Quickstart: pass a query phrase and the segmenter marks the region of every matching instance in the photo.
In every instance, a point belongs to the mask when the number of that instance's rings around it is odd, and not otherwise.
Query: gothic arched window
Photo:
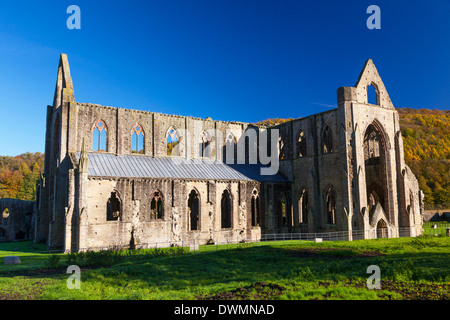
[[[326,125],[323,130],[322,139],[323,153],[329,153],[333,151],[332,137],[332,133],[328,125]]]
[[[367,87],[367,103],[369,104],[378,105],[380,104],[379,93],[377,86],[373,83]]]
[[[223,154],[224,162],[227,163],[235,163],[235,162],[237,158],[237,141],[235,137],[232,133],[229,133],[226,138],[224,150]]]
[[[222,195],[221,204],[221,227],[224,228],[231,228],[232,226],[232,204],[230,192],[226,189],[223,193]]]
[[[95,122],[93,129],[93,143],[92,150],[95,151],[107,151],[107,128],[104,121],[103,120],[99,120]]]
[[[211,155],[210,146],[211,138],[204,130],[201,134],[200,139],[201,140],[199,146],[199,156],[202,157],[210,157]]]
[[[327,218],[328,224],[335,224],[336,222],[336,196],[333,187],[329,186],[327,189],[326,198],[326,206]]]
[[[365,160],[371,159],[372,158],[376,158],[380,157],[380,138],[377,131],[376,130],[372,124],[368,128],[364,137],[364,156]]]
[[[304,190],[303,188],[299,201],[299,207],[300,215],[299,213],[300,223],[307,223],[308,209],[308,195],[305,188]]]
[[[279,222],[280,226],[286,226],[288,225],[287,208],[286,198],[284,194],[281,194],[279,199],[278,200],[277,205],[277,209],[279,218]]]
[[[121,215],[121,203],[116,191],[112,191],[110,197],[107,202],[107,221],[118,221]]]
[[[163,198],[161,192],[157,191],[155,191],[152,196],[151,200],[150,213],[150,219],[163,219]]]
[[[166,137],[167,155],[170,156],[180,156],[180,145],[179,147],[180,140],[176,130],[174,128],[170,128],[167,133]]]
[[[279,137],[278,142],[279,159],[281,160],[285,159],[285,154],[284,141],[280,138],[282,137]]]
[[[190,194],[189,193],[188,204],[188,208],[189,226],[189,230],[193,231],[195,230],[199,230],[200,214],[200,201],[199,196],[196,190],[192,190]]]
[[[133,127],[132,132],[131,147],[132,153],[144,153],[144,133],[142,127],[138,124]]]
[[[251,205],[251,226],[255,227],[260,225],[260,201],[259,196],[257,190],[254,190],[252,194]]]
[[[304,133],[301,129],[298,133],[297,138],[297,153],[298,157],[302,157],[306,156],[306,138]]]

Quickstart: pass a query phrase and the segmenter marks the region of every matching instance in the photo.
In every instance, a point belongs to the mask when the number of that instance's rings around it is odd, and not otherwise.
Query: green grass
[[[281,245],[241,244],[232,249],[224,250],[224,246],[208,245],[193,253],[173,248],[154,250],[123,251],[119,253],[107,252],[100,254],[90,253],[79,255],[82,263],[81,290],[68,290],[66,283],[69,276],[64,268],[76,258],[63,255],[58,262],[63,268],[52,271],[37,270],[35,265],[26,270],[23,265],[21,273],[11,273],[11,269],[5,270],[0,269],[0,298],[33,299],[206,299],[377,299],[448,299],[448,285],[450,281],[450,237],[425,237],[330,242],[316,243],[302,241]],[[379,265],[381,272],[381,290],[369,290],[366,286],[368,265]],[[44,267],[52,258],[52,254],[42,254],[40,267]],[[0,257],[4,256],[4,244],[0,244]],[[88,269],[96,264],[102,267]]]
[[[45,265],[49,255],[56,253],[47,250],[47,246],[44,244],[35,244],[30,241],[20,241],[18,242],[10,242],[0,243],[0,272],[22,270],[41,268]],[[21,265],[4,265],[4,256],[19,256],[21,260]]]
[[[439,221],[435,222],[429,221],[427,221],[423,223],[423,230],[424,228],[423,234],[428,235],[446,236],[446,229],[450,227],[450,223],[445,221]],[[433,224],[437,226],[437,228],[431,228]]]

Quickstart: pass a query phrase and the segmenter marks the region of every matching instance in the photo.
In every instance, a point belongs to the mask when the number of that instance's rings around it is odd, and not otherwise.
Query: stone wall
[[[337,109],[295,120],[267,129],[240,122],[228,122],[103,106],[76,102],[66,56],[61,56],[54,105],[47,108],[46,152],[45,173],[41,189],[37,239],[48,237],[49,246],[74,250],[119,246],[136,246],[159,242],[196,241],[203,243],[229,238],[240,240],[257,237],[262,233],[283,232],[328,232],[358,230],[379,231],[389,228],[389,237],[398,236],[398,228],[409,228],[411,235],[417,235],[422,222],[423,200],[417,181],[405,164],[398,117],[383,83],[372,61],[367,61],[354,87],[342,87],[337,90]],[[76,153],[94,151],[93,131],[97,121],[102,121],[107,131],[105,152],[120,156],[132,154],[132,131],[139,124],[143,135],[143,156],[167,157],[167,139],[170,129],[178,134],[177,156],[189,159],[204,157],[224,162],[224,149],[230,133],[237,144],[243,146],[249,128],[255,128],[260,147],[263,132],[279,131],[279,141],[271,141],[271,153],[279,156],[279,173],[288,179],[288,183],[245,181],[170,179],[153,179],[121,177],[107,178],[88,176],[88,171],[78,164]],[[192,189],[198,193],[200,212],[197,230],[190,230],[188,200]],[[221,203],[224,190],[230,192],[232,217],[230,228],[222,228]],[[120,199],[121,215],[117,221],[106,221],[107,203],[112,191]],[[163,217],[149,220],[150,200],[157,189],[163,198]],[[367,134],[372,129],[375,133],[380,152],[378,159],[368,158],[365,149]],[[261,207],[260,226],[251,226],[251,199],[253,190],[257,190]],[[377,98],[376,104],[368,104],[367,91],[369,86],[374,86]],[[207,154],[201,154],[201,144],[206,141],[208,145]],[[371,203],[375,189],[379,206]],[[308,199],[306,208],[302,207],[304,193]],[[306,217],[302,216],[303,208],[307,211]]]
[[[252,192],[260,193],[260,184],[255,182],[221,181],[133,179],[118,179],[88,178],[88,187],[89,194],[80,219],[73,224],[69,221],[74,221],[70,215],[67,217],[66,234],[66,250],[82,250],[115,247],[142,247],[153,246],[157,243],[161,246],[173,244],[181,245],[181,241],[190,242],[195,241],[200,244],[211,242],[231,240],[240,241],[247,239],[260,239],[260,226],[251,226],[251,200]],[[189,194],[193,189],[199,194],[200,208],[198,230],[190,230],[188,202]],[[232,222],[230,228],[221,228],[221,205],[222,195],[225,190],[230,191],[232,202],[231,210]],[[120,218],[115,221],[107,221],[107,203],[112,191],[116,192],[120,201],[121,207]],[[159,192],[163,201],[162,217],[156,219],[151,216],[151,201],[155,192]],[[74,228],[81,232],[68,232]],[[71,237],[81,237],[75,241]]]
[[[35,229],[34,231],[35,221],[35,201],[28,201],[5,198],[0,200],[0,229],[2,229],[1,234],[0,241],[27,240],[34,239]],[[7,208],[10,214],[3,214]]]

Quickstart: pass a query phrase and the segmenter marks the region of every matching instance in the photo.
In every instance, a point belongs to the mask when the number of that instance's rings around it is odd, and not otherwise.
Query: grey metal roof
[[[88,153],[88,176],[109,177],[150,178],[200,179],[225,180],[251,180],[273,182],[288,182],[281,174],[271,175],[261,175],[260,170],[263,166],[258,164],[254,165],[242,164],[229,165],[219,161],[204,159],[191,159],[171,157],[156,158],[140,155],[127,155],[119,156],[114,154],[100,153]],[[81,155],[77,153],[77,160]]]

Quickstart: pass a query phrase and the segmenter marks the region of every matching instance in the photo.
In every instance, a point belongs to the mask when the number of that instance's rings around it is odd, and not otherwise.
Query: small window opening
[[[153,195],[151,202],[151,211],[150,218],[153,219],[163,219],[163,201],[161,193],[158,191],[156,191]]]
[[[322,142],[323,148],[323,153],[329,153],[333,151],[332,136],[332,134],[330,129],[327,125],[324,127],[322,139],[324,141]]]
[[[308,195],[306,191],[307,190],[303,190],[301,195],[299,203],[300,215],[300,223],[307,223],[308,209]]]
[[[378,94],[376,89],[373,85],[369,85],[367,89],[367,95],[368,103],[371,104],[375,105],[379,105],[379,99]]]
[[[107,221],[115,221],[119,220],[121,209],[120,201],[116,193],[117,192],[112,192],[110,197],[107,202]]]
[[[297,151],[298,157],[305,157],[306,155],[306,138],[304,133],[301,129],[298,134],[297,143]]]
[[[9,209],[7,208],[5,208],[2,214],[2,217],[5,219],[9,217],[10,213]]]
[[[327,188],[326,201],[326,208],[327,212],[328,224],[335,224],[336,222],[336,199],[335,192],[332,187]]]
[[[283,194],[278,202],[278,212],[281,226],[286,226],[288,225],[287,214],[286,200],[284,196]]]
[[[188,206],[189,214],[188,214],[190,222],[189,225],[191,231],[194,231],[199,229],[199,222],[200,204],[199,197],[198,193],[194,190],[192,190],[189,196],[188,202]]]

